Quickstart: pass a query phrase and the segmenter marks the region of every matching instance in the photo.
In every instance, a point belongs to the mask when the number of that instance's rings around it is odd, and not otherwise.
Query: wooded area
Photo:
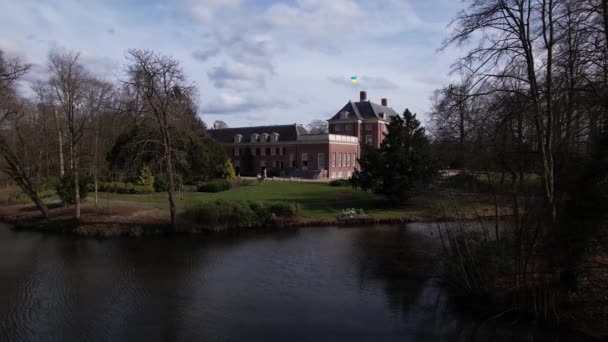
[[[454,258],[469,266],[456,266],[460,285],[468,291],[478,293],[486,291],[497,293],[506,286],[514,290],[513,308],[533,311],[539,319],[560,318],[562,306],[570,297],[566,293],[582,286],[594,290],[580,293],[602,292],[605,288],[587,283],[601,272],[589,261],[606,254],[603,233],[608,196],[608,0],[469,0],[452,23],[452,34],[443,47],[469,47],[467,52],[453,64],[453,72],[461,81],[436,90],[432,98],[433,108],[431,118],[435,152],[444,167],[460,169],[471,175],[482,175],[489,181],[494,197],[509,200],[514,216],[514,232],[501,236],[496,222],[495,237],[482,239],[483,243],[448,234]],[[545,301],[539,304],[530,294],[533,289],[544,291]],[[601,308],[606,302],[594,297],[587,306]],[[505,286],[498,283],[510,278]]]
[[[80,187],[93,184],[96,193],[100,182],[136,182],[142,171],[149,167],[156,179],[155,187],[168,193],[171,222],[175,228],[175,192],[185,184],[221,177],[225,174],[227,159],[222,147],[207,135],[205,124],[197,115],[196,88],[188,82],[177,60],[148,51],[130,50],[127,55],[125,72],[121,79],[116,81],[101,80],[93,77],[80,61],[79,53],[72,51],[51,51],[47,63],[48,80],[34,84],[29,91],[17,88],[17,82],[32,66],[17,59],[7,59],[0,53],[0,153],[3,160],[0,167],[36,205],[44,217],[48,217],[48,210],[38,193],[60,179],[73,195],[74,219],[80,219]]]

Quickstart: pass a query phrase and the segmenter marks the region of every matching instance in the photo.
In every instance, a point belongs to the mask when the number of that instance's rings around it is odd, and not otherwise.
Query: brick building
[[[379,147],[390,118],[398,113],[389,107],[385,98],[381,105],[367,101],[367,93],[362,91],[358,102],[350,101],[329,120],[329,134],[310,134],[299,124],[215,129],[209,130],[209,134],[224,146],[227,154],[232,160],[238,174],[247,175],[254,175],[264,169],[280,172],[292,177],[313,178],[349,178],[355,169],[361,149],[360,144],[366,143]]]

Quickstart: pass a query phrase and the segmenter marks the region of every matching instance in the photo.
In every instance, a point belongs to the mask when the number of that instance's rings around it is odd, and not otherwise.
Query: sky
[[[28,82],[46,78],[46,59],[52,49],[79,50],[82,62],[92,75],[108,81],[118,81],[123,77],[127,49],[149,49],[179,60],[187,76],[199,89],[199,115],[209,124],[221,119],[231,127],[297,123],[306,124],[315,119],[329,120],[348,100],[358,101],[360,90],[366,90],[371,101],[380,103],[381,98],[388,98],[388,104],[401,114],[407,107],[426,123],[433,90],[449,83],[451,79],[450,66],[461,53],[456,47],[438,51],[450,31],[449,23],[463,5],[457,0],[111,0],[0,0],[0,47],[7,55],[18,57],[35,66],[25,78],[24,89]],[[358,76],[358,84],[351,84],[350,76]]]

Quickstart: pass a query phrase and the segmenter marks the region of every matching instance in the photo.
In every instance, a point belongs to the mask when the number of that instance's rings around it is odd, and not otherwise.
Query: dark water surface
[[[316,228],[224,238],[194,237],[97,240],[14,232],[0,223],[0,341],[301,341],[574,341],[575,337],[552,331],[541,331],[490,322],[478,329],[481,322],[454,312],[436,281],[436,238],[429,234],[433,226],[411,225],[407,227],[333,228]]]

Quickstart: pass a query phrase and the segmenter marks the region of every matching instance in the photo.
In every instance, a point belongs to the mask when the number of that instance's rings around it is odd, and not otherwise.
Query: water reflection
[[[357,228],[315,228],[220,238],[196,237],[145,239],[121,239],[101,241],[24,233],[13,233],[0,225],[0,341],[128,340],[173,341],[307,340],[391,341],[470,340],[473,335],[479,340],[505,341],[532,336],[531,341],[554,341],[554,336],[527,330],[525,334],[507,334],[489,323],[479,332],[475,332],[478,322],[453,312],[436,280],[435,254],[436,244],[425,226]]]

